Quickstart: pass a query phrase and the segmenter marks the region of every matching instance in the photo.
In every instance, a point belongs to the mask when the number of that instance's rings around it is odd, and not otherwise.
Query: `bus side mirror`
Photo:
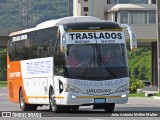
[[[67,48],[66,42],[66,38],[65,29],[64,31],[63,26],[60,25],[58,31],[57,36],[61,37],[60,38],[60,48],[61,52],[66,52],[67,50],[66,46]]]
[[[136,35],[134,31],[131,26],[130,26],[126,24],[121,24],[121,27],[126,29],[128,32],[130,36],[130,46],[131,50],[136,50],[137,48],[137,42]]]
[[[61,52],[66,52],[67,51],[66,44],[66,40],[65,36],[62,36],[60,47]]]

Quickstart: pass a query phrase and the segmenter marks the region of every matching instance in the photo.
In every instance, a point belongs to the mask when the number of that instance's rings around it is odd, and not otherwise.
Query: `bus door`
[[[54,95],[56,96],[54,96],[56,99],[56,104],[64,104],[64,99],[62,97],[63,95],[62,94],[64,86],[63,82],[62,81],[63,77],[62,79],[62,76],[54,76],[54,90],[55,94]]]

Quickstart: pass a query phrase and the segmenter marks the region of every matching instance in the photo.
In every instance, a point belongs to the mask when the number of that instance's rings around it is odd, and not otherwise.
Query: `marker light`
[[[120,96],[123,97],[123,98],[127,96],[128,95],[124,94]]]
[[[77,96],[71,95],[72,98],[75,99],[77,98]]]

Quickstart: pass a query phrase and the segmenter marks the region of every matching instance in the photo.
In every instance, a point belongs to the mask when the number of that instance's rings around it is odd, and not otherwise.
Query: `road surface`
[[[78,111],[61,113],[55,114],[57,113],[49,112],[48,110],[48,106],[43,106],[45,107],[38,107],[38,110],[33,112],[41,114],[49,117],[47,118],[47,119],[51,119],[53,116],[56,120],[65,119],[69,120],[73,119],[75,120],[75,117],[77,117],[76,120],[81,120],[82,118],[86,120],[105,120],[107,116],[107,120],[108,120],[108,116],[104,112],[104,110],[94,110],[93,111],[92,106],[79,107],[81,108]],[[133,111],[137,112],[140,111],[143,113],[144,111],[147,112],[151,111],[154,113],[159,112],[160,110],[160,100],[156,100],[152,98],[129,98],[129,100],[127,104],[120,104],[115,106],[115,110],[114,112],[112,115],[117,115],[115,113],[122,113],[129,112],[129,113]],[[7,88],[0,88],[0,111],[16,111],[21,112],[21,111],[18,104],[8,101],[7,90]],[[151,119],[152,120],[151,117],[145,118],[149,120]],[[138,119],[142,119],[144,117],[138,117]],[[154,117],[153,119],[158,119],[158,117]],[[116,119],[115,117],[111,117],[112,119]],[[121,116],[120,118],[122,119]],[[52,116],[50,117],[48,116]],[[14,119],[16,120],[16,118]],[[34,119],[36,119],[35,117]],[[125,120],[124,118],[123,120]],[[131,118],[130,120],[132,120]]]

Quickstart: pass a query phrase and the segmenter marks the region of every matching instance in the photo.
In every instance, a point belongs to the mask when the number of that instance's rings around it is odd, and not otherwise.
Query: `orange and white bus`
[[[64,110],[74,110],[79,108],[79,106],[92,105],[94,109],[104,109],[106,112],[110,112],[114,110],[115,104],[122,104],[127,102],[128,98],[129,77],[128,68],[126,44],[122,28],[126,28],[129,32],[131,40],[131,45],[134,49],[136,47],[136,43],[134,31],[128,25],[120,25],[115,22],[108,22],[95,17],[87,16],[82,16],[80,17],[69,17],[47,21],[36,26],[37,27],[11,33],[9,36],[8,48],[7,63],[8,91],[9,99],[14,102],[20,103],[20,107],[23,111],[32,110],[36,110],[38,106],[49,105],[50,111],[60,112]],[[73,60],[73,53],[76,57],[77,61]],[[72,56],[71,63],[69,61]]]

